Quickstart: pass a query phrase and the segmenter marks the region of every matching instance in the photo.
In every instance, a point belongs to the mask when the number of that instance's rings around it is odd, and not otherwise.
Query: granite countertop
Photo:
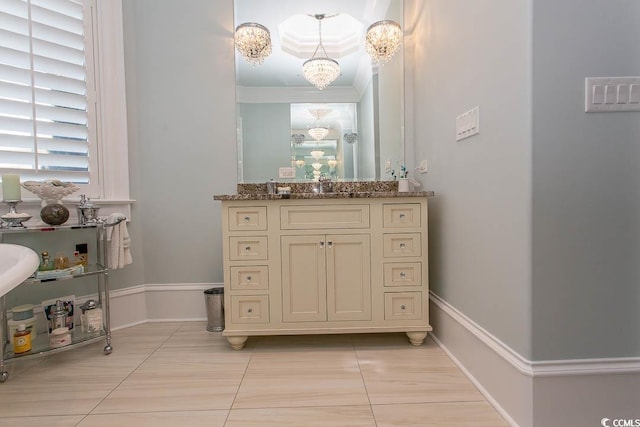
[[[382,198],[405,197],[430,197],[434,195],[433,191],[398,192],[398,181],[364,181],[362,182],[331,182],[332,190],[319,193],[314,192],[313,187],[318,184],[312,182],[296,183],[275,183],[277,187],[289,187],[291,192],[287,194],[267,194],[267,184],[237,184],[238,195],[214,195],[214,200],[236,201],[241,200],[266,200],[299,199],[338,199],[361,198]]]

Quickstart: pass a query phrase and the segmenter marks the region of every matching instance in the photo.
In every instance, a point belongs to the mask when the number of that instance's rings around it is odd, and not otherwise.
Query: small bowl
[[[6,223],[8,228],[27,228],[23,223],[31,219],[32,216],[25,214],[17,214],[21,216],[14,216],[2,215],[0,218],[2,221]]]

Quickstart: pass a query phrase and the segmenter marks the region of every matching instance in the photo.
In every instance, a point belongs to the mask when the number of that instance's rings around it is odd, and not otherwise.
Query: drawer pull
[[[250,246],[246,246],[245,248],[245,252],[249,252],[251,251],[251,247]]]
[[[399,218],[402,219],[403,219],[407,216],[403,213],[401,213],[400,215],[399,213]]]
[[[250,282],[252,280],[252,276],[247,276],[247,282]]]
[[[249,222],[250,221],[250,217],[248,216],[246,216],[243,218],[245,222]]]
[[[252,308],[248,308],[247,311],[247,313],[251,314],[253,311],[253,309]]]
[[[400,308],[403,312],[404,311],[406,310],[406,306],[405,305],[401,305]]]
[[[399,249],[404,249],[406,248],[406,244],[404,243],[400,243],[399,247],[401,248]]]
[[[404,271],[402,273],[401,271],[399,275],[401,279],[405,279],[406,278],[406,274]]]

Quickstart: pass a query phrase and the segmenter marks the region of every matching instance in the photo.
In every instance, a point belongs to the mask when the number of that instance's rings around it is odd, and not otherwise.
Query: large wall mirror
[[[272,47],[270,55],[260,64],[251,64],[236,50],[236,67],[238,159],[238,181],[242,183],[263,182],[272,178],[282,180],[280,168],[295,168],[295,180],[317,179],[320,175],[343,181],[387,179],[387,168],[404,162],[404,49],[403,45],[383,66],[374,65],[365,48],[365,34],[369,25],[382,20],[392,20],[403,26],[403,0],[234,0],[234,28],[246,22],[257,23],[269,29]],[[304,78],[302,68],[304,62],[312,57],[319,43],[320,33],[327,56],[339,63],[340,75],[321,91]],[[313,128],[326,128],[328,133],[314,137],[308,131]]]

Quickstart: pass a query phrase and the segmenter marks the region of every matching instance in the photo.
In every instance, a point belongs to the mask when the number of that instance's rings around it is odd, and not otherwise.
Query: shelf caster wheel
[[[111,354],[113,350],[112,346],[109,344],[104,347],[104,354],[107,355]]]
[[[4,371],[0,372],[0,383],[4,383],[5,382],[8,380],[9,374],[7,371]]]

